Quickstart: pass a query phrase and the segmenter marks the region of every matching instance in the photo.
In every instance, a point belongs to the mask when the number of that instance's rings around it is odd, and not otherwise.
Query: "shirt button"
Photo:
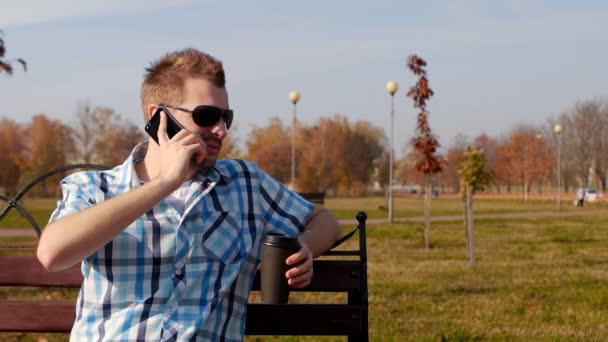
[[[181,275],[181,270],[177,269],[179,270],[176,270],[175,274],[177,275]]]

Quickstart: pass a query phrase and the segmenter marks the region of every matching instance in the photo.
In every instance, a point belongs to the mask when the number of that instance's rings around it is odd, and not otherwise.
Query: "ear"
[[[156,111],[159,107],[158,105],[154,104],[148,106],[146,114],[148,122],[150,120]]]

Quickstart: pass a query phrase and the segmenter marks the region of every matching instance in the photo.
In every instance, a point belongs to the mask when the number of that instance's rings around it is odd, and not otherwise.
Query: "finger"
[[[308,272],[312,269],[313,264],[311,259],[309,259],[305,261],[290,269],[286,272],[286,277],[289,278],[294,278],[299,276]]]
[[[167,127],[167,120],[166,113],[164,113],[161,109],[160,114],[160,121],[157,133],[157,136],[159,140],[159,145],[167,143],[169,140],[166,127]]]
[[[185,129],[182,129],[176,133],[171,139],[173,141],[180,141],[188,137],[192,134],[191,132]]]
[[[204,153],[203,149],[201,145],[196,143],[192,143],[194,144],[187,145],[188,156],[191,158],[195,155]]]
[[[297,283],[298,282],[302,282],[304,279],[312,277],[313,270],[312,267],[310,268],[303,269],[297,270],[300,272],[298,273],[290,273],[287,277],[288,279],[293,281]]]
[[[288,284],[292,287],[297,288],[301,288],[307,286],[311,283],[312,277],[312,270],[306,274],[299,277],[290,279],[288,280]]]
[[[198,139],[200,140],[199,143],[201,147],[201,152],[197,154],[196,163],[198,165],[200,165],[204,161],[207,156],[207,147],[205,143],[202,139]]]
[[[299,263],[303,261],[307,258],[310,253],[310,251],[307,246],[304,246],[297,252],[288,257],[286,260],[287,265],[294,265]]]

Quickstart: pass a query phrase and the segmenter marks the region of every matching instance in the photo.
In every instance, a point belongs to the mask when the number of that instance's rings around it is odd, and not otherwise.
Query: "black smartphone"
[[[157,144],[159,144],[159,142],[157,134],[159,127],[161,115],[160,114],[162,110],[165,113],[167,118],[167,134],[170,139],[182,129],[184,128],[169,112],[169,111],[161,107],[159,107],[145,126],[145,131],[154,139]]]

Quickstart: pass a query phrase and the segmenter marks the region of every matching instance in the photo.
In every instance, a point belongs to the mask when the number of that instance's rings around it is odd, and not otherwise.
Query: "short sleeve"
[[[277,233],[292,236],[297,236],[304,231],[305,224],[307,223],[314,210],[314,205],[286,187],[284,184],[276,180],[262,171],[259,171],[259,189],[261,197],[261,209],[264,225],[264,229],[265,233]]]
[[[57,206],[49,219],[49,223],[61,218],[83,210],[96,204],[94,186],[95,188],[95,183],[91,178],[90,174],[86,172],[79,172],[71,175],[62,180],[60,184],[62,192],[62,199],[57,202]]]

